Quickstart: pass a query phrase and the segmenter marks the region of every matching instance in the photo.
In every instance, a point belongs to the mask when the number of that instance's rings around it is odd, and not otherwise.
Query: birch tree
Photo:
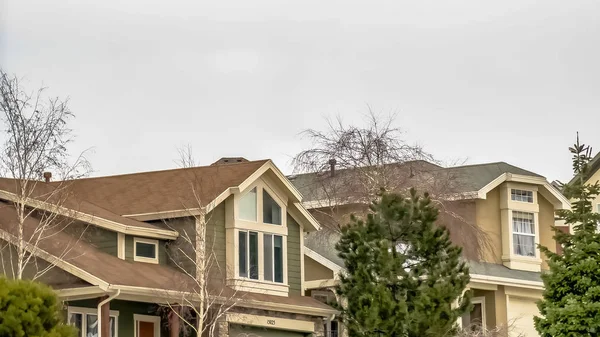
[[[50,239],[53,233],[63,230],[71,221],[67,214],[61,210],[69,197],[66,192],[67,182],[71,179],[83,176],[89,172],[90,165],[82,154],[73,160],[69,155],[67,147],[72,141],[72,131],[67,125],[74,115],[67,105],[69,100],[48,96],[44,86],[33,92],[27,91],[18,77],[0,70],[0,118],[3,130],[0,163],[1,186],[0,197],[6,201],[0,207],[6,207],[11,204],[16,211],[10,228],[1,232],[4,243],[1,250],[4,273],[18,279],[22,279],[28,264],[35,262],[35,253],[42,240]],[[53,171],[64,183],[51,185],[43,183],[41,179],[50,180]],[[39,277],[50,268],[46,267],[35,271],[33,278]],[[35,218],[39,223],[35,226],[27,226],[28,221]]]
[[[169,246],[169,258],[177,263],[178,269],[193,280],[193,286],[181,293],[180,301],[169,303],[168,307],[172,315],[176,315],[184,324],[184,331],[193,331],[196,336],[215,336],[225,315],[237,305],[243,296],[237,291],[225,286],[225,280],[228,266],[219,264],[216,252],[216,227],[210,227],[212,215],[211,211],[217,206],[210,200],[203,200],[204,190],[212,190],[213,178],[196,175],[193,169],[181,173],[187,175],[187,186],[181,186],[191,191],[194,200],[182,202],[182,209],[187,210],[188,219],[193,222],[193,226],[172,227],[168,220],[163,221],[167,226],[180,233],[180,238]],[[192,149],[189,145],[179,150],[180,159],[176,162],[183,168],[191,168],[197,164],[192,154]]]

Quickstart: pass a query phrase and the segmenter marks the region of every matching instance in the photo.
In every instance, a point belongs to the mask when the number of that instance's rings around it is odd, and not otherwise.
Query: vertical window
[[[526,190],[512,189],[511,190],[511,200],[516,201],[531,203],[533,203],[533,191]]]
[[[241,277],[246,277],[252,279],[258,279],[258,232],[251,232],[239,231],[238,237],[239,239],[239,251],[238,255],[239,275]]]
[[[534,214],[531,213],[512,211],[513,233],[513,250],[514,254],[524,256],[535,257],[535,231]]]
[[[281,225],[281,208],[269,194],[263,189],[263,222],[270,224]]]
[[[283,282],[283,243],[282,236],[277,236],[277,234],[274,238],[274,281],[281,283]]]
[[[74,326],[78,329],[78,335],[76,336],[82,337],[84,336],[83,323],[83,314],[77,313],[73,313],[72,315],[71,313],[69,320],[69,324],[70,324]]]
[[[269,234],[264,234],[263,240],[264,246],[264,279],[267,281],[273,281],[273,235]]]
[[[251,221],[257,221],[257,191],[256,187],[247,193],[240,199],[239,214],[240,219]]]
[[[258,233],[254,232],[249,232],[249,256],[250,268],[249,272],[250,276],[250,279],[258,279]]]
[[[485,323],[484,306],[483,301],[478,299],[473,299],[473,304],[472,302],[473,307],[471,311],[463,315],[462,318],[463,327],[469,331],[476,332],[480,332],[484,331],[485,327]]]
[[[239,264],[239,276],[242,277],[248,277],[247,268],[247,233],[240,230],[239,235],[239,254],[238,258]]]

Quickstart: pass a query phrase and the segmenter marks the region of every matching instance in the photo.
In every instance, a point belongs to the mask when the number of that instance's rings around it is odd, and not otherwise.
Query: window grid
[[[258,280],[261,269],[263,273],[263,280],[278,283],[284,283],[284,279],[283,236],[266,233],[238,230],[238,273],[239,277]],[[259,235],[262,235],[263,241],[263,260],[261,265],[259,262],[258,253]]]
[[[511,189],[511,200],[516,201],[522,202],[533,203],[533,191],[516,189]]]

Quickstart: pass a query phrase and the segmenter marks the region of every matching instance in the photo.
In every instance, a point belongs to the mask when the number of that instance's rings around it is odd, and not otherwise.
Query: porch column
[[[111,337],[110,334],[110,302],[105,303],[101,308],[101,317],[99,323],[98,329],[100,333],[100,337]],[[98,304],[104,300],[108,298],[108,296],[103,296],[105,297],[100,297],[98,300]]]
[[[178,313],[174,311],[179,309],[179,307],[173,307],[169,313],[168,318],[169,332],[169,336],[172,337],[179,337],[180,327],[180,319]]]

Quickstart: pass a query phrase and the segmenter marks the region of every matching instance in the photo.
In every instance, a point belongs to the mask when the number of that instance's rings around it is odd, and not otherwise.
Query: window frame
[[[85,337],[87,335],[87,315],[98,315],[98,311],[97,308],[89,308],[72,306],[68,306],[67,311],[67,324],[71,325],[70,320],[72,314],[82,314],[82,331],[79,332]],[[119,310],[109,310],[109,317],[113,317],[115,320],[115,330],[114,328],[115,336],[113,337],[118,337],[119,317]],[[100,327],[97,328],[100,329]]]
[[[536,258],[538,254],[536,246],[538,242],[538,232],[536,224],[536,215],[534,212],[530,212],[517,210],[511,210],[511,221],[510,225],[513,238],[512,239],[512,254],[519,257],[532,258]],[[534,255],[532,256],[526,255],[522,255],[515,252],[516,244],[514,239],[514,235],[517,235],[533,237],[533,243]],[[520,213],[527,214],[531,215],[532,219],[532,223],[533,233],[519,232],[514,230],[515,213]]]
[[[477,296],[479,297],[474,297],[471,299],[471,303],[474,304],[479,304],[481,305],[482,319],[481,326],[484,332],[487,328],[486,317],[486,305],[485,297],[483,296]],[[473,324],[471,322],[471,312],[468,312],[469,316],[469,324]],[[464,327],[463,325],[463,328],[467,328],[468,329],[470,327]]]
[[[518,202],[520,202],[530,204],[534,204],[535,202],[535,194],[533,190],[514,188],[514,187],[510,189],[510,197],[511,201]],[[513,195],[517,196],[517,192],[526,192],[526,195],[529,200],[529,196],[531,196],[531,201],[526,201],[517,199],[513,199]],[[518,195],[522,198],[523,197],[523,193]],[[515,192],[514,194],[512,193]]]
[[[236,249],[235,260],[235,276],[236,278],[251,282],[262,282],[277,285],[288,285],[287,272],[287,236],[266,232],[262,232],[253,230],[241,229],[236,229],[235,234],[235,245]],[[250,232],[256,233],[258,241],[257,258],[258,256],[258,278],[256,279],[250,277],[250,249],[249,245],[250,239]],[[270,235],[272,242],[272,270],[273,276],[272,280],[267,280],[265,277],[265,257],[264,253],[265,243],[265,235]],[[282,282],[275,281],[275,236],[281,237],[282,243]],[[240,275],[240,244],[239,240],[240,232],[246,233],[246,238],[248,241],[246,245],[246,254],[245,258],[246,266],[246,276]]]
[[[137,262],[142,262],[146,263],[159,264],[159,241],[154,239],[150,239],[137,237],[134,237],[133,244],[133,260]],[[137,255],[137,244],[138,242],[146,244],[154,245],[155,249],[155,258],[150,258]]]

